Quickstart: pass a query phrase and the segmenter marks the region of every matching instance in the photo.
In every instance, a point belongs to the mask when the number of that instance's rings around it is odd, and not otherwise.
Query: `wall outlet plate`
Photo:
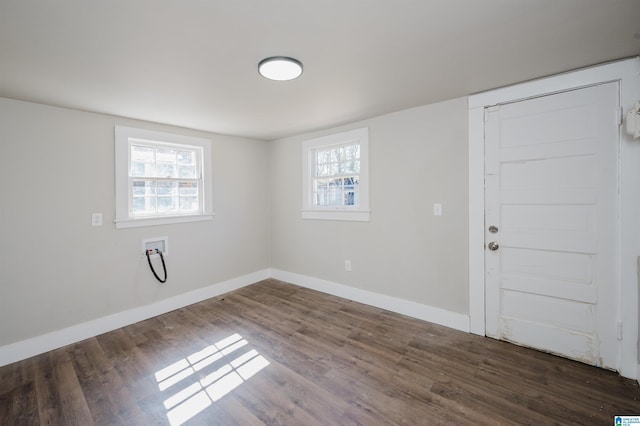
[[[91,220],[92,227],[93,226],[102,226],[103,224],[103,214],[101,213],[92,213]]]

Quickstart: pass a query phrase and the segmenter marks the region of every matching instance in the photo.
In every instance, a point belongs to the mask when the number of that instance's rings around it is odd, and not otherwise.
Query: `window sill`
[[[355,211],[355,210],[302,210],[301,215],[302,219],[321,220],[329,220],[352,221],[370,221],[370,211],[360,210]]]
[[[181,216],[163,217],[154,217],[135,219],[124,219],[116,220],[115,223],[117,229],[159,225],[205,221],[212,220],[215,214],[206,214],[204,215]]]

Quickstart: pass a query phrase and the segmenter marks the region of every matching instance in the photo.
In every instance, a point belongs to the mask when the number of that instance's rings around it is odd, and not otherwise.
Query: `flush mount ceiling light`
[[[276,57],[270,57],[262,60],[258,65],[259,73],[265,78],[278,81],[283,81],[292,80],[300,76],[304,70],[301,62],[293,58],[281,56]]]

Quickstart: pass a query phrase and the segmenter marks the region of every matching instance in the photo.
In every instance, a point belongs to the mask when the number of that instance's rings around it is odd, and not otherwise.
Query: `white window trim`
[[[212,172],[211,141],[207,139],[129,127],[116,125],[115,130],[115,181],[116,213],[115,222],[116,228],[126,228],[169,224],[212,220],[214,215],[211,192],[212,184]],[[203,200],[203,210],[201,214],[152,217],[130,218],[129,213],[129,138],[148,140],[154,142],[188,145],[202,147],[203,188],[202,192]]]
[[[303,141],[303,205],[301,212],[301,219],[359,221],[370,221],[369,198],[369,128],[360,128]],[[360,206],[313,206],[311,184],[313,170],[313,156],[309,154],[314,150],[339,145],[357,141],[360,145]]]

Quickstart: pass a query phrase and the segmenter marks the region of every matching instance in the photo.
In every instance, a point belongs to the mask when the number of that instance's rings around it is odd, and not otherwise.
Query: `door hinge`
[[[623,341],[623,326],[622,322],[618,322],[617,325],[617,340],[621,341],[622,339]]]

